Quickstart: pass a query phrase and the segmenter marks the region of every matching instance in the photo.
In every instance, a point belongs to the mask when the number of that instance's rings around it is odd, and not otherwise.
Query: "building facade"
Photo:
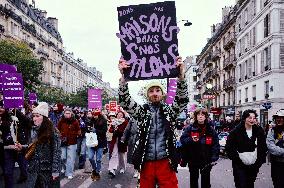
[[[197,64],[196,63],[196,56],[189,56],[191,57],[186,57],[186,59],[184,61],[186,71],[185,72],[185,76],[187,83],[188,87],[189,99],[188,108],[187,106],[188,111],[192,111],[194,110],[194,106],[197,106],[198,104],[199,103],[195,100],[197,95],[199,94],[199,92],[196,87],[197,78],[196,71],[198,68]]]
[[[233,116],[238,112],[242,112],[247,109],[255,109],[260,116],[259,121],[262,127],[269,122],[267,121],[272,119],[272,115],[278,110],[284,107],[283,87],[281,87],[281,81],[284,77],[284,0],[237,0],[235,7],[227,7],[223,8],[223,16],[222,23],[212,26],[212,36],[197,59],[198,68],[197,72],[198,78],[197,87],[200,91],[201,103],[208,107],[213,107],[215,111],[220,111],[220,116]],[[212,95],[210,99],[203,97],[209,94]]]
[[[265,126],[268,122],[268,120],[272,120],[272,115],[279,109],[284,108],[283,85],[280,81],[284,79],[284,1],[278,0],[248,0],[243,2],[237,13],[236,27],[237,43],[236,53],[237,61],[237,68],[236,72],[237,84],[237,93],[236,97],[237,101],[237,110],[242,111],[248,109],[255,109],[260,115],[260,122],[261,126]],[[270,105],[272,107],[268,109]]]
[[[102,82],[102,73],[93,68],[89,67],[79,58],[74,58],[74,53],[67,53],[63,47],[62,37],[58,31],[58,18],[46,17],[47,13],[46,11],[35,8],[35,5],[31,5],[28,0],[0,0],[0,39],[6,39],[22,41],[26,43],[31,49],[36,57],[43,62],[44,70],[41,79],[42,83],[49,86],[61,88],[67,92],[75,92],[82,87],[91,83],[99,87],[107,90],[111,93],[115,93],[115,90],[111,89],[109,84]]]

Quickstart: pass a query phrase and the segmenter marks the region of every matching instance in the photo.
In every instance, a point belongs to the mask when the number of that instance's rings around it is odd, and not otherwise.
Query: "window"
[[[284,33],[284,10],[281,10],[280,13],[280,32],[283,33]]]
[[[257,28],[253,27],[252,32],[252,45],[254,46],[256,43],[256,29]]]
[[[194,67],[193,70],[193,72],[196,72],[197,68]]]
[[[193,76],[193,81],[196,82],[197,82],[197,76]]]
[[[238,90],[238,94],[239,104],[241,103],[241,90]]]
[[[252,77],[252,59],[249,59],[248,62],[248,74],[247,72],[248,78]]]
[[[264,84],[264,92],[265,94],[269,94],[269,81],[265,81]]]
[[[249,98],[248,97],[248,87],[246,87],[245,90],[245,99]],[[246,102],[248,102],[247,100]]]
[[[244,19],[245,25],[248,24],[248,9],[246,8],[244,12]]]
[[[264,19],[264,38],[268,36],[270,33],[270,14],[267,14],[265,18]]]
[[[256,99],[256,85],[253,85],[252,88],[252,93],[253,101],[257,100]]]
[[[280,66],[283,67],[284,67],[284,43],[280,43]]]
[[[243,81],[242,80],[242,74],[243,76],[242,71],[242,66],[243,65],[239,64],[239,82]]]
[[[263,67],[264,71],[270,70],[271,64],[271,46],[270,46],[266,48],[265,48],[263,52]]]
[[[223,94],[223,106],[225,106],[225,94]]]
[[[256,55],[252,56],[252,76],[255,76],[256,74],[256,61],[255,56]]]

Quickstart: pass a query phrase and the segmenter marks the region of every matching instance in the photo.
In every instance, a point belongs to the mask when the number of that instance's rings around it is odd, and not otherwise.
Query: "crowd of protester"
[[[126,164],[131,163],[135,170],[133,177],[138,179],[137,185],[143,188],[151,188],[157,186],[161,188],[173,188],[178,187],[178,180],[176,174],[178,165],[187,166],[190,174],[190,187],[197,188],[199,176],[201,176],[201,188],[211,187],[210,176],[212,167],[218,162],[220,149],[218,135],[222,131],[227,131],[229,134],[225,148],[228,158],[232,161],[232,165],[235,184],[236,188],[253,187],[260,168],[266,160],[267,150],[270,156],[272,180],[275,188],[284,188],[284,182],[284,110],[279,110],[273,116],[273,125],[267,126],[265,130],[258,125],[256,111],[249,109],[244,111],[241,117],[216,120],[210,119],[207,109],[201,107],[192,112],[179,130],[176,129],[178,116],[186,108],[188,101],[187,85],[184,79],[184,65],[179,57],[176,62],[180,72],[178,79],[176,95],[173,105],[168,105],[163,102],[165,95],[165,90],[161,82],[150,82],[145,89],[146,102],[143,106],[135,102],[130,95],[127,82],[124,78],[122,70],[128,67],[127,62],[121,59],[119,63],[119,69],[122,73],[119,89],[119,103],[121,108],[114,112],[109,112],[105,110],[93,109],[70,108],[61,104],[49,105],[44,102],[35,103],[31,106],[26,103],[24,110],[7,109],[0,100],[0,165],[4,178],[5,188],[13,188],[15,164],[17,162],[20,172],[19,178],[16,182],[30,188],[37,187],[60,187],[60,178],[65,177],[73,180],[76,158],[79,158],[79,169],[84,169],[88,158],[92,168],[91,177],[93,181],[100,181],[102,172],[102,159],[105,154],[108,160],[108,170],[110,178],[115,178],[117,173],[124,174],[127,169]]]

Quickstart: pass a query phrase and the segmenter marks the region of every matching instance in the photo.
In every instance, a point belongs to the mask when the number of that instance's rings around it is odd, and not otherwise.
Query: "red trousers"
[[[159,187],[160,188],[178,188],[178,181],[176,176],[176,172],[173,171],[170,166],[169,161],[168,159],[163,159],[161,160],[153,161],[149,161],[145,162],[140,173],[140,188],[155,188],[155,184],[158,183]]]

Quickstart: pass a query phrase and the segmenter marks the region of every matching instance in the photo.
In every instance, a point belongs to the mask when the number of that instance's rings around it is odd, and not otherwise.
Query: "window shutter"
[[[261,51],[261,73],[264,72],[264,51],[265,50]]]
[[[280,43],[280,66],[283,67],[284,67],[284,43]]]
[[[267,28],[268,34],[267,32],[268,36],[270,33],[271,28],[270,30],[271,21],[270,18],[270,13],[268,13],[267,18],[267,24],[268,30]]]
[[[268,48],[268,54],[266,66],[267,64],[270,69],[271,67],[271,44]]]
[[[280,13],[280,32],[283,33],[284,33],[284,10],[281,10]]]
[[[253,39],[253,47],[256,43],[256,29],[257,28],[253,27],[253,37],[252,35]]]
[[[248,61],[248,74],[247,72],[248,78],[252,77],[252,61],[251,57]]]

